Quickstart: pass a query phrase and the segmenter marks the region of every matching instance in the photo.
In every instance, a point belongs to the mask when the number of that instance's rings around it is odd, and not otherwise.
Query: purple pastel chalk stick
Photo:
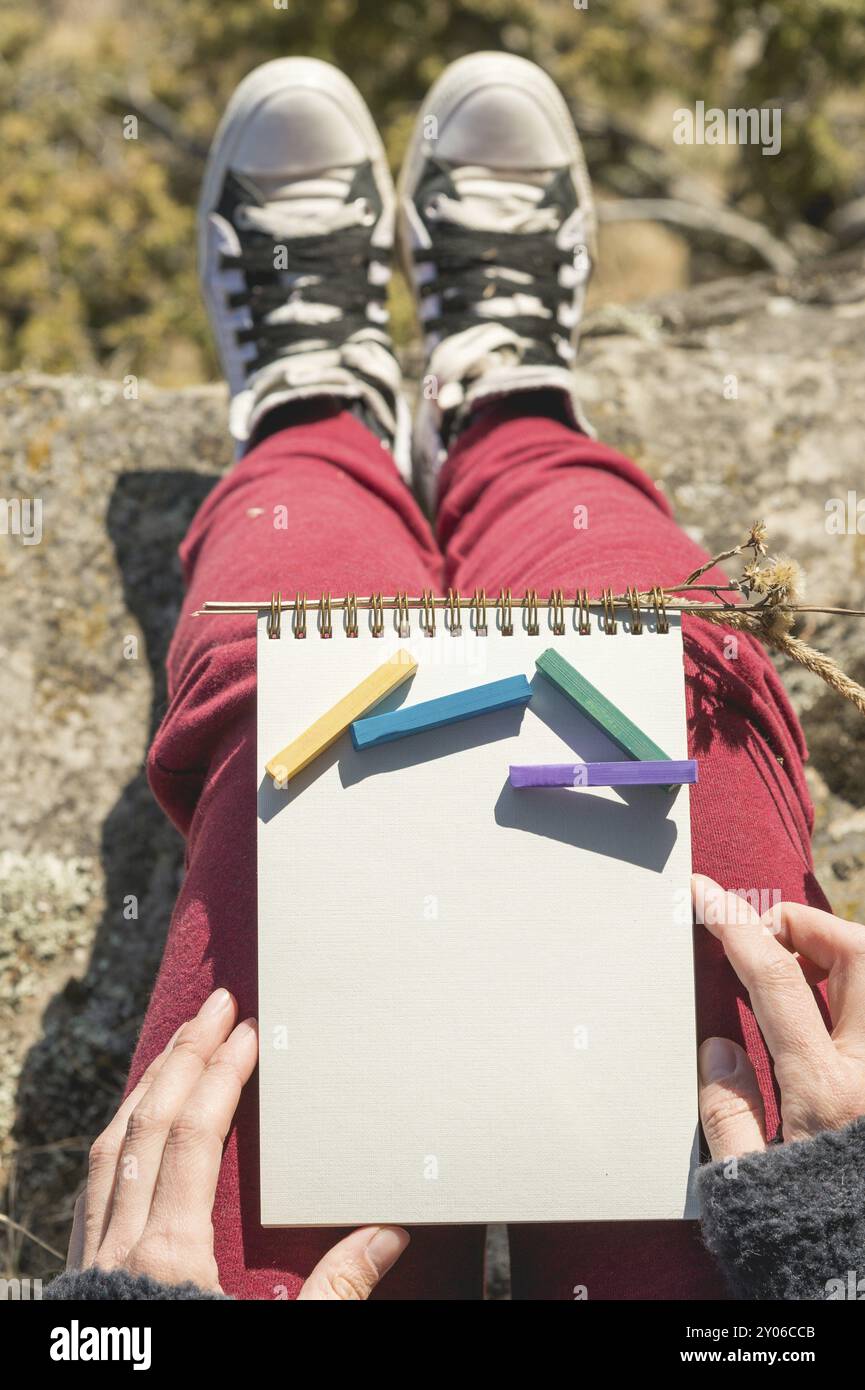
[[[548,765],[511,765],[509,771],[510,785],[515,788],[536,787],[556,787],[573,786],[576,769],[574,764],[552,764]]]
[[[654,785],[669,787],[698,782],[697,760],[664,760],[625,761],[537,765],[510,765],[510,785],[517,788],[540,787],[604,787]]]

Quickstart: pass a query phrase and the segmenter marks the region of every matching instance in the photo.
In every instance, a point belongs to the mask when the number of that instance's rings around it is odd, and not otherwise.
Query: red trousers
[[[631,461],[550,419],[521,415],[515,400],[483,416],[462,435],[442,476],[437,542],[381,443],[351,414],[325,407],[263,441],[223,478],[203,504],[181,548],[188,593],[168,659],[169,708],[149,754],[149,774],[155,795],[187,841],[187,875],[175,909],[163,960],[131,1069],[130,1084],[217,984],[234,991],[243,1017],[256,1012],[256,837],[255,638],[253,617],[192,617],[205,599],[267,599],[273,590],[334,594],[483,588],[589,590],[679,582],[706,557],[678,527],[663,496]],[[813,873],[809,839],[812,815],[803,773],[804,739],[772,666],[757,643],[701,622],[685,620],[689,753],[703,760],[705,772],[691,794],[694,867],[730,888],[749,889],[826,907]],[[571,1300],[578,1285],[593,1299],[720,1297],[720,1279],[693,1223],[626,1223],[511,1227],[513,1297]],[[257,1089],[252,1078],[227,1144],[214,1213],[217,1258],[225,1291],[244,1298],[291,1298],[337,1232],[260,1228],[258,1216]],[[410,1247],[378,1291],[383,1299],[479,1298],[482,1286],[483,1227],[416,1228]],[[729,1036],[745,1043],[760,1076],[770,1126],[777,1124],[777,1108],[766,1050],[743,993],[713,937],[697,928],[698,1034]]]

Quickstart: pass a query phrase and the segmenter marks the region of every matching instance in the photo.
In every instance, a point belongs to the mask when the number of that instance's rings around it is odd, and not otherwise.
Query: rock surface
[[[154,390],[142,382],[138,399],[128,399],[120,382],[13,375],[0,378],[0,428],[5,498],[41,498],[44,536],[38,545],[0,534],[4,602],[0,611],[4,718],[0,729],[7,804],[0,874],[0,1140],[8,1215],[45,1244],[5,1224],[5,1270],[45,1274],[58,1267],[88,1142],[113,1110],[154,975],[182,868],[182,845],[150,799],[142,771],[142,755],[166,702],[162,666],[181,594],[175,550],[196,507],[231,460],[223,389]],[[865,421],[865,257],[853,252],[787,282],[771,275],[725,281],[642,305],[597,310],[587,324],[579,371],[589,414],[603,438],[636,458],[668,493],[683,524],[713,553],[738,541],[757,516],[768,522],[772,549],[788,553],[804,565],[812,602],[865,607],[865,534],[828,534],[826,502],[865,489],[862,428]],[[811,676],[785,664],[781,667],[810,741],[817,869],[838,911],[865,920],[865,725],[859,715]],[[863,681],[865,622],[813,615],[801,632]]]

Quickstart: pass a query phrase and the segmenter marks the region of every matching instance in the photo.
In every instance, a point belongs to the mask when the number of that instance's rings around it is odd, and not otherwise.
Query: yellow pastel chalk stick
[[[353,721],[364,714],[412,676],[417,668],[417,662],[407,650],[400,649],[291,743],[266,763],[266,771],[281,788],[336,741],[349,727]]]

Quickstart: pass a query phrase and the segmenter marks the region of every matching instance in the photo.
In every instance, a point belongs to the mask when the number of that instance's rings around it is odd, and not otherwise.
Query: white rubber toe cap
[[[426,110],[438,120],[437,138],[429,148],[448,163],[485,165],[503,169],[551,169],[571,164],[580,148],[567,107],[553,80],[535,64],[515,55],[493,52],[482,52],[464,57],[449,66],[435,84],[426,101]]]
[[[331,95],[319,90],[301,89],[276,92],[263,99],[253,115],[239,130],[232,162],[235,169],[252,177],[297,177],[312,171],[357,165],[369,156],[357,128]]]
[[[436,150],[440,158],[455,165],[494,165],[498,169],[529,170],[559,167],[570,162],[571,152],[533,93],[503,84],[491,83],[466,96],[458,103],[440,129]]]

